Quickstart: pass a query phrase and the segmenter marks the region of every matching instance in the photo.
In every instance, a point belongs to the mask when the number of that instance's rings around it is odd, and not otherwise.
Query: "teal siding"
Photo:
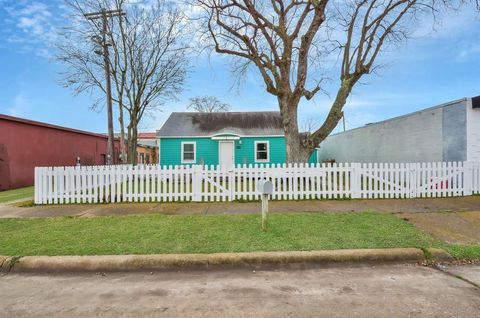
[[[218,145],[218,141],[213,140],[210,138],[161,138],[160,143],[160,165],[181,165],[181,142],[196,142],[196,164],[200,164],[203,160],[203,164],[209,164],[218,165],[218,154],[219,150]]]
[[[196,142],[196,164],[200,164],[215,165],[219,164],[219,141],[213,140],[209,137],[203,138],[160,138],[160,165],[181,165],[181,142]],[[286,163],[286,151],[284,137],[243,137],[235,141],[235,164],[255,164],[255,141],[269,141],[269,164]],[[309,163],[316,163],[316,150],[309,159]]]
[[[284,163],[286,160],[286,151],[284,137],[243,137],[235,142],[235,164],[255,164],[255,141],[269,141],[269,163]],[[240,145],[240,139],[243,143]]]
[[[318,149],[315,149],[311,156],[310,157],[308,161],[310,164],[315,163],[317,163],[317,153]]]

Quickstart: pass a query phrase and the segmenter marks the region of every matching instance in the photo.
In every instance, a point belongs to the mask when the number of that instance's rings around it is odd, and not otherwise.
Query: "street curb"
[[[7,260],[11,257],[3,256],[0,255],[0,272],[3,272],[4,266],[7,262]]]
[[[427,255],[419,248],[393,248],[391,249],[361,249],[278,252],[228,253],[200,254],[164,254],[142,255],[113,255],[91,256],[36,256],[10,257],[0,256],[0,272],[104,272],[178,269],[203,269],[227,267],[254,268],[337,264],[344,263],[420,263],[427,260]],[[431,254],[446,256],[447,252],[435,250]],[[431,255],[428,259],[432,259]]]
[[[430,254],[430,256],[431,260],[435,262],[451,262],[455,260],[454,257],[449,254],[449,253],[442,249],[436,248],[430,248],[425,250]]]

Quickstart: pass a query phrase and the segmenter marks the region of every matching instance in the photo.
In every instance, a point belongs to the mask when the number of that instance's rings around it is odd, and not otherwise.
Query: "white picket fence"
[[[480,162],[443,162],[441,163],[371,163],[365,164],[355,163],[272,165],[240,165],[229,168],[218,166],[178,166],[161,167],[157,165],[145,165],[133,166],[129,165],[66,167],[36,167],[35,172],[35,204],[97,203],[110,202],[162,202],[185,201],[207,202],[241,200],[259,200],[259,194],[256,190],[257,181],[262,178],[272,181],[274,189],[273,200],[329,199],[354,198],[406,198],[464,196],[480,193]]]

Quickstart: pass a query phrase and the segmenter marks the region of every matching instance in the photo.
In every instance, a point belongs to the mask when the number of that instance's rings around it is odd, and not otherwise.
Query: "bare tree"
[[[389,45],[394,45],[406,40],[417,19],[427,13],[434,14],[439,7],[453,1],[425,0],[351,0],[347,1],[319,0],[273,0],[269,1],[241,0],[193,0],[195,4],[204,11],[196,18],[203,23],[203,40],[218,53],[234,57],[234,69],[243,74],[247,68],[252,67],[259,73],[266,87],[266,91],[276,97],[283,121],[286,140],[287,162],[306,162],[316,146],[328,136],[336,126],[343,115],[343,108],[352,90],[362,77],[375,71],[379,54]],[[339,80],[329,112],[324,122],[309,134],[300,134],[298,124],[298,105],[302,99],[310,100],[325,88],[321,86],[324,72],[329,69],[334,69]],[[332,61],[333,66],[327,65],[327,61]],[[335,63],[335,54],[340,65]]]
[[[83,16],[86,12],[102,10],[102,8],[126,11],[126,16],[110,20],[107,34],[111,51],[110,63],[112,80],[114,87],[113,100],[119,105],[119,121],[122,139],[125,134],[125,113],[128,121],[127,126],[128,162],[135,164],[137,160],[136,150],[137,144],[138,126],[145,114],[161,107],[166,102],[175,98],[181,92],[186,76],[188,64],[185,18],[181,12],[167,0],[157,0],[148,6],[132,4],[125,0],[66,0],[72,10],[72,25],[64,29],[58,45],[58,59],[67,65],[67,70],[63,75],[63,85],[71,88],[77,93],[101,91],[105,93],[105,84],[102,75],[103,69],[101,57],[95,55],[90,39],[99,34],[99,26],[93,22],[85,20]],[[93,106],[97,106],[102,99],[98,99]]]
[[[307,134],[309,135],[316,130],[319,125],[319,121],[315,117],[311,116],[309,116],[300,121],[302,122],[301,129],[301,133]]]
[[[187,108],[193,110],[197,112],[226,112],[230,110],[230,105],[226,103],[221,102],[217,97],[213,96],[198,96],[196,97],[190,98],[190,102]]]

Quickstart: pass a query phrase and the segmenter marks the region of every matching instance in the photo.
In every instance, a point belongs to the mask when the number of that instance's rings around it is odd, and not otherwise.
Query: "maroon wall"
[[[72,166],[76,164],[76,158],[80,156],[82,165],[99,165],[104,164],[107,142],[107,136],[31,121],[8,116],[0,115],[0,190],[10,189],[33,185],[34,179],[34,166]],[[118,159],[118,140],[115,144],[115,160]]]

